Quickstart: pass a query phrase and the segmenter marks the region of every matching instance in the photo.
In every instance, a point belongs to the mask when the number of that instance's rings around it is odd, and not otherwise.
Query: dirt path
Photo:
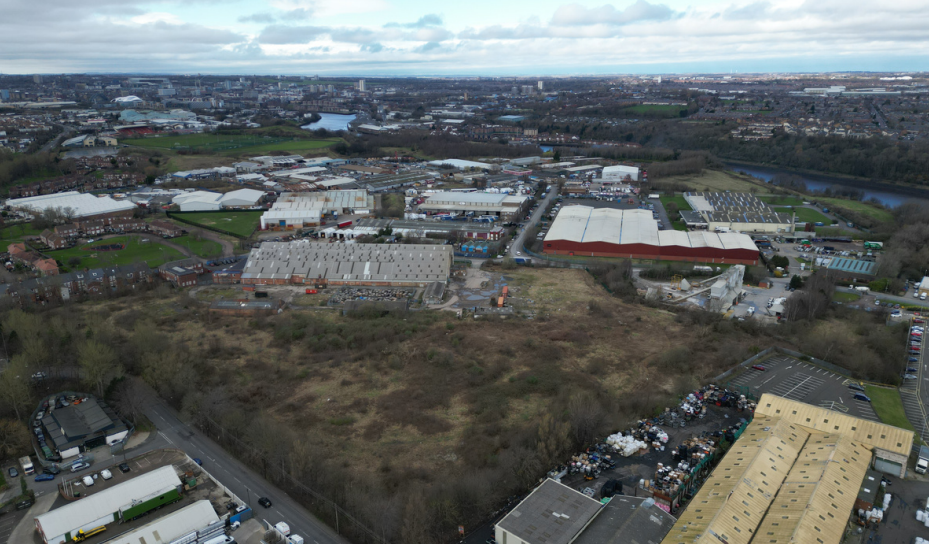
[[[222,247],[222,257],[230,257],[234,255],[234,244],[217,233],[204,229],[200,229],[203,237],[212,241],[219,243]]]

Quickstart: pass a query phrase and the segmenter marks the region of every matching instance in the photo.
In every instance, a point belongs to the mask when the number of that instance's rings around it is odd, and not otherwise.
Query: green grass
[[[174,218],[198,225],[208,227],[242,237],[248,237],[256,230],[260,222],[262,211],[225,211],[223,212],[207,212],[177,213]]]
[[[907,430],[915,431],[913,426],[906,417],[900,395],[897,389],[880,387],[869,385],[865,385],[866,394],[871,400],[872,406],[880,419],[883,423]],[[914,439],[919,440],[918,436]]]
[[[325,148],[333,145],[341,140],[337,138],[319,139],[288,137],[276,137],[257,134],[237,134],[233,135],[203,133],[195,134],[124,140],[124,143],[144,148],[163,149],[193,149],[208,152],[226,154],[251,153],[262,153],[274,151],[289,151],[294,152],[315,150]]]
[[[672,195],[661,194],[659,199],[660,201],[667,211],[667,206],[669,203],[673,203],[677,206],[679,211],[691,211],[692,209],[690,205],[686,201],[683,195],[676,194],[672,196]]]
[[[155,267],[167,262],[181,259],[185,256],[175,249],[162,245],[158,236],[151,236],[135,237],[121,236],[99,241],[83,246],[54,251],[45,252],[48,256],[57,260],[68,270],[79,270],[85,268],[91,269],[106,266],[113,266],[144,262],[151,267]],[[92,247],[109,244],[126,244],[125,249],[116,251],[93,251]],[[77,257],[81,259],[80,263],[75,266],[70,265],[68,261],[73,257]],[[148,239],[149,243],[141,243],[141,239]]]
[[[4,252],[9,244],[21,242],[27,237],[40,235],[42,231],[34,228],[28,223],[21,223],[19,224],[5,227],[0,230],[0,242],[2,245]]]
[[[169,242],[184,247],[200,257],[208,258],[222,255],[222,245],[212,240],[204,239],[198,241],[191,239],[189,235],[185,235],[180,237],[172,238]]]
[[[843,292],[835,291],[832,298],[835,301],[846,303],[855,302],[861,299],[860,294],[856,293]]]
[[[827,198],[815,197],[816,202],[830,208],[833,206],[843,208],[866,215],[880,222],[893,222],[893,216],[891,212],[885,209],[863,202],[858,201],[833,198]]]
[[[795,211],[798,220],[802,222],[813,223],[822,222],[828,225],[833,221],[818,211],[818,210],[806,207],[775,207],[774,210],[779,213],[788,215]]]

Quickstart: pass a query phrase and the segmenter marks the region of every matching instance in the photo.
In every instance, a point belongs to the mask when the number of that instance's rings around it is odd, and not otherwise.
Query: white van
[[[275,525],[275,527],[279,532],[285,536],[289,536],[290,534],[290,530],[289,525],[285,522],[280,522]]]

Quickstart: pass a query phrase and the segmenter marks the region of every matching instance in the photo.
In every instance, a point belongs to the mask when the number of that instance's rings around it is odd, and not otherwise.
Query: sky
[[[856,71],[929,71],[929,0],[767,0],[753,1],[636,0],[614,3],[548,0],[182,0],[0,0],[0,74],[104,72],[374,76],[555,76],[560,75]]]

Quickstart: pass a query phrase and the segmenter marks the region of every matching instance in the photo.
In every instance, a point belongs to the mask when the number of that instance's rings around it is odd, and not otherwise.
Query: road
[[[255,508],[256,517],[274,523],[285,520],[291,528],[292,533],[302,535],[308,543],[321,544],[347,544],[347,542],[295,501],[237,460],[216,443],[178,419],[176,412],[158,399],[146,411],[146,415],[158,428],[159,438],[167,442],[151,448],[172,447],[181,449],[191,457],[201,459],[204,468],[235,494]],[[257,505],[257,498],[262,496],[270,498],[273,507],[266,510]]]
[[[62,132],[52,140],[48,142],[41,147],[39,151],[42,152],[48,152],[55,148],[59,145],[61,141],[68,137],[75,131],[72,127],[64,126]]]
[[[549,192],[545,199],[539,203],[539,207],[530,215],[529,221],[524,222],[525,226],[520,231],[513,243],[510,245],[509,257],[517,257],[517,253],[522,253],[524,250],[524,245],[529,231],[540,219],[557,194],[557,182],[552,183],[553,190]]]
[[[873,305],[873,300],[879,300],[883,302],[891,302],[909,306],[918,306],[924,308],[929,308],[929,300],[921,300],[917,298],[913,298],[912,295],[908,296],[899,296],[876,292],[871,292],[863,297],[861,304],[866,304],[869,300]],[[847,287],[837,285],[835,291],[851,293],[859,293]],[[865,299],[869,296],[874,299]]]

